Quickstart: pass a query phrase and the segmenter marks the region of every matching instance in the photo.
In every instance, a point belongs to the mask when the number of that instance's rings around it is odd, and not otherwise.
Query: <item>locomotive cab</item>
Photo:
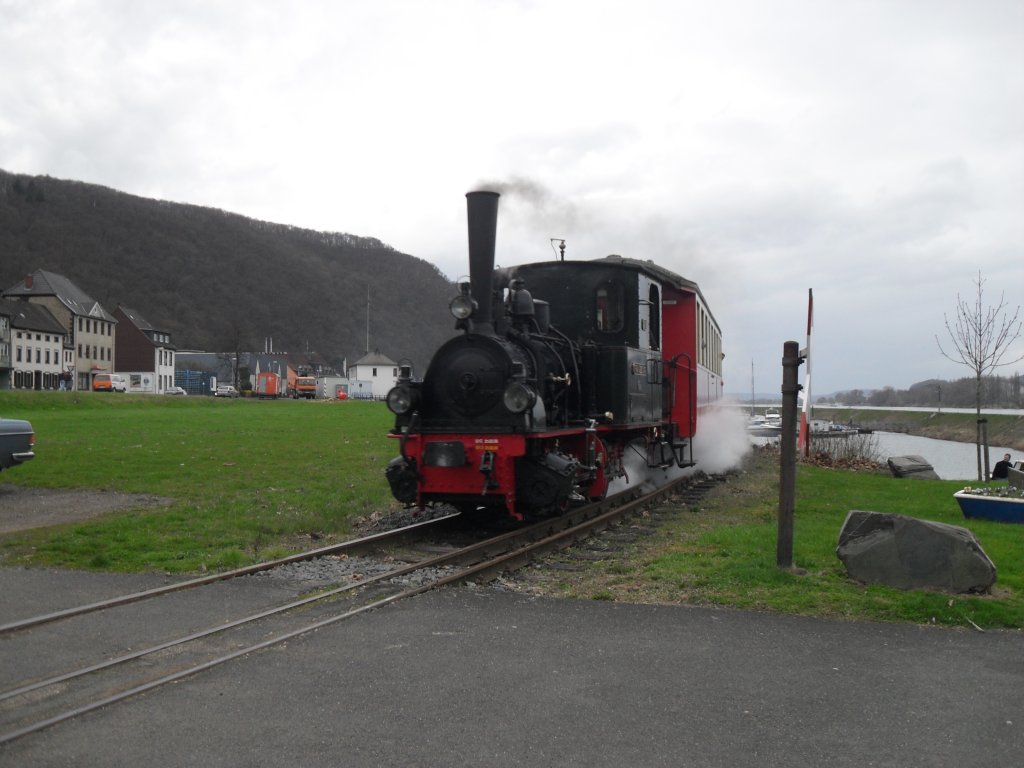
[[[660,286],[629,265],[602,260],[591,262],[549,262],[516,267],[512,274],[549,302],[552,326],[576,342],[581,350],[581,382],[579,419],[595,418],[604,424],[635,425],[660,422],[662,415],[662,388],[660,338],[660,302],[652,305],[649,299],[652,293],[660,296]]]

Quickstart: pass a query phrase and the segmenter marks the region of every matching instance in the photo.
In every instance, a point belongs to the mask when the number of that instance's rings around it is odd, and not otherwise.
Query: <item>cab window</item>
[[[657,285],[651,284],[649,291],[648,303],[649,317],[649,345],[652,350],[660,350],[660,335],[661,331],[660,326],[661,310],[660,293]]]
[[[623,292],[620,285],[608,282],[598,286],[595,296],[596,306],[596,322],[597,330],[605,332],[617,332],[622,330],[624,322],[624,309]]]

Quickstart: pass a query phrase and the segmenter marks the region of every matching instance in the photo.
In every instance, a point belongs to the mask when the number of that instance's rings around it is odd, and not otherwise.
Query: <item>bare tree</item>
[[[998,305],[994,307],[985,307],[983,303],[983,291],[984,281],[979,270],[976,286],[976,294],[973,305],[962,299],[958,292],[955,321],[951,322],[949,315],[944,315],[946,329],[953,344],[952,353],[946,352],[936,334],[936,341],[942,354],[954,362],[965,365],[973,371],[975,380],[975,398],[977,421],[976,437],[978,480],[982,481],[987,478],[989,472],[987,446],[984,452],[984,471],[982,461],[982,425],[981,410],[983,378],[991,373],[998,367],[1012,364],[1024,359],[1024,354],[1011,360],[1002,360],[1012,345],[1020,336],[1022,325],[1020,304],[1016,308],[1012,317],[1008,317],[1008,308],[1005,301],[1005,294],[1001,293]]]

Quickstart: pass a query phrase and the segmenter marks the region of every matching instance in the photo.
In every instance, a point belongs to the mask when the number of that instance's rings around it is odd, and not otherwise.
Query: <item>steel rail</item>
[[[447,555],[441,555],[362,579],[304,598],[221,624],[103,661],[93,665],[21,685],[20,687],[0,692],[0,702],[92,673],[113,667],[163,650],[217,634],[310,604],[387,579],[394,578],[426,568],[447,562]]]
[[[236,569],[124,595],[96,602],[73,607],[0,625],[0,635],[88,613],[125,605],[158,596],[264,571],[292,563],[313,559],[327,555],[360,550],[415,534],[431,526],[449,522],[459,515],[454,514],[417,523],[407,526],[289,556]]]
[[[218,627],[63,675],[23,686],[0,695],[0,700],[10,698],[177,645],[360,587],[427,568],[460,563],[492,548],[505,549],[501,553],[471,564],[459,571],[398,592],[354,609],[299,627],[194,666],[174,672],[0,735],[0,745],[169,683],[197,674],[238,658],[389,604],[441,587],[466,581],[474,577],[507,570],[528,561],[538,552],[565,546],[608,526],[635,510],[670,494],[685,481],[679,480],[645,495],[632,490],[573,511],[559,518],[548,520],[378,575]],[[515,541],[528,540],[521,547]]]
[[[520,539],[546,534],[551,530],[552,522],[574,517],[572,512],[560,518],[556,518],[511,531],[461,548],[362,579],[260,612],[129,653],[109,659],[99,663],[19,686],[0,693],[0,702],[88,674],[110,668],[182,644],[224,632],[228,630],[313,603],[378,582],[399,577],[422,569],[446,565],[456,562],[470,560],[480,553],[497,548],[506,549]],[[274,562],[280,565],[295,561],[294,556]],[[394,532],[406,534],[411,531],[408,526]],[[590,505],[580,510],[593,509],[598,505]],[[380,542],[379,535],[374,541]],[[326,549],[336,550],[333,546]]]

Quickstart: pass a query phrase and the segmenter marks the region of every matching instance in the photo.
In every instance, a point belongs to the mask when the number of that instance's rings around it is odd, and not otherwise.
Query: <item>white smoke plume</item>
[[[746,427],[746,415],[744,409],[723,403],[704,410],[699,417],[697,434],[693,441],[693,453],[698,469],[710,474],[717,474],[739,467],[743,457],[750,451],[751,446]]]
[[[650,492],[668,483],[701,471],[710,474],[719,474],[738,467],[751,447],[746,428],[746,418],[743,410],[737,407],[717,406],[701,411],[698,423],[698,431],[693,441],[693,455],[696,465],[688,468],[672,467],[665,469],[648,467],[642,453],[627,448],[623,460],[626,470],[626,477],[616,479],[609,484],[609,495],[640,485],[641,491]]]

